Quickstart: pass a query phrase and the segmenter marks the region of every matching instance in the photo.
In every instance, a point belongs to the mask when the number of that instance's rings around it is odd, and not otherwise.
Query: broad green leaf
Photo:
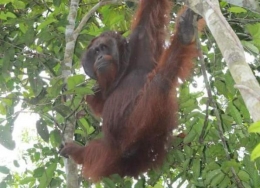
[[[222,180],[222,182],[217,186],[221,188],[224,187],[222,188],[226,187],[230,187],[231,183],[230,185],[230,178],[228,176],[224,176],[226,177]]]
[[[75,75],[70,77],[69,77],[67,81],[68,90],[70,90],[74,88],[80,84],[84,83],[85,81],[85,76],[83,75]]]
[[[54,131],[51,131],[50,136],[50,142],[53,147],[59,147],[61,144],[62,138],[61,140],[61,135],[60,131],[56,130],[52,130]]]
[[[12,18],[16,18],[16,15],[11,12],[7,12],[6,15],[6,17]]]
[[[104,178],[103,180],[105,187],[109,188],[113,188],[117,186],[115,184],[111,179],[107,178]]]
[[[24,33],[26,33],[27,29],[27,26],[23,23],[19,23],[19,29]]]
[[[9,174],[10,172],[10,170],[5,166],[0,166],[0,173],[5,174]]]
[[[218,164],[214,161],[210,162],[206,167],[208,171],[209,170],[212,171],[220,168],[220,165]]]
[[[43,120],[41,119],[37,121],[36,124],[37,132],[44,141],[48,143],[49,141],[49,133],[46,122]]]
[[[185,144],[190,143],[193,141],[194,141],[195,137],[196,139],[197,133],[193,130],[192,130],[187,134],[189,135],[186,135],[183,141]]]
[[[243,170],[240,170],[238,173],[238,178],[239,176],[240,180],[244,181],[248,181],[250,178],[249,174]]]
[[[1,4],[5,4],[15,1],[13,0],[1,0],[0,3]]]
[[[6,20],[7,18],[6,14],[4,12],[0,12],[0,20]]]
[[[144,188],[144,180],[142,179],[140,180],[139,178],[139,181],[135,184],[134,188]]]
[[[200,176],[201,166],[200,159],[195,158],[193,161],[192,169],[194,177],[194,178],[198,178]]]
[[[85,95],[93,94],[93,91],[88,87],[83,87],[79,86],[79,87],[74,88],[63,93],[66,94],[75,94],[84,96]]]
[[[224,81],[218,80],[216,80],[214,84],[216,87],[219,93],[225,95],[223,96],[228,96],[227,93],[226,85]]]
[[[33,171],[33,177],[37,178],[42,177],[45,172],[45,171],[44,167],[39,167]]]
[[[229,11],[233,13],[246,13],[247,11],[247,10],[241,7],[233,7],[229,8]]]
[[[13,163],[15,167],[20,167],[19,162],[16,160],[14,160]]]
[[[61,3],[61,0],[53,0],[53,2],[54,6],[59,7]]]
[[[192,158],[191,157],[193,153],[193,151],[190,146],[186,145],[184,145],[184,149],[183,147],[185,153],[188,158]]]
[[[163,187],[162,182],[157,182],[155,186],[152,187],[155,188],[164,188],[164,185]]]
[[[241,42],[245,48],[253,52],[254,53],[259,54],[259,49],[251,42],[245,41],[241,41]]]
[[[52,17],[49,17],[37,27],[38,32],[39,31],[44,28],[53,23],[57,22],[57,20],[56,19]]]
[[[0,124],[0,144],[2,145],[6,148],[12,150],[15,148],[15,143],[12,138],[12,133],[9,126],[8,125],[4,126],[1,126]]]
[[[5,115],[6,115],[7,110],[6,112],[6,106],[4,104],[0,103],[0,114]],[[1,131],[0,133],[1,135]]]
[[[39,188],[44,188],[48,187],[48,186],[50,183],[53,177],[55,171],[57,167],[57,164],[55,163],[53,163],[48,166],[47,167],[47,168],[40,179],[40,181]]]
[[[229,172],[231,167],[235,169],[236,170],[238,170],[240,168],[240,164],[235,160],[233,159],[229,161],[224,161],[221,165],[222,172],[223,171],[228,173]]]
[[[251,124],[248,130],[250,133],[260,133],[260,122],[256,122],[252,124]]]
[[[251,160],[255,160],[256,158],[260,157],[260,144],[258,144],[254,149],[251,154]]]
[[[82,128],[86,131],[88,135],[94,132],[96,130],[91,126],[90,126],[88,122],[85,118],[81,118],[80,120],[79,118],[79,121],[83,127]]]
[[[249,24],[246,26],[248,30],[254,39],[255,38],[260,38],[260,23],[256,23],[258,24]]]
[[[62,117],[66,117],[72,113],[72,112],[71,108],[65,105],[61,104],[59,105],[57,105],[53,107],[53,110],[56,110]]]
[[[27,177],[23,178],[20,182],[19,181],[20,185],[24,185],[30,183],[30,182],[34,182],[35,180],[35,178],[33,177]]]
[[[219,174],[221,173],[221,170],[220,169],[216,169],[216,170],[211,171],[207,173],[206,180],[205,181],[206,185],[209,185],[214,178]]]
[[[33,66],[32,68],[28,70],[29,81],[31,86],[34,93],[34,96],[38,96],[41,92],[43,88],[44,83],[42,79],[39,75],[39,72],[35,69],[33,69]]]
[[[210,184],[211,184],[212,187],[217,187],[217,185],[219,185],[223,180],[225,176],[225,174],[221,172],[219,173],[215,176],[214,175],[213,179]]]
[[[26,5],[25,4],[23,1],[15,0],[12,2],[12,3],[15,8],[18,9],[24,9]]]
[[[190,99],[184,102],[180,103],[180,108],[182,109],[193,106],[197,103],[196,102],[194,99],[190,98]]]
[[[229,102],[227,110],[229,114],[232,114],[230,115],[234,118],[235,122],[239,125],[242,125],[243,121],[239,111],[238,110],[233,104],[232,102]]]

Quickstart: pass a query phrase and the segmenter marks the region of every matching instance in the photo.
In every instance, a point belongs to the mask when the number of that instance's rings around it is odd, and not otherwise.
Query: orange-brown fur
[[[122,176],[136,176],[149,169],[157,167],[162,164],[173,129],[177,127],[177,120],[176,116],[177,108],[176,89],[178,86],[178,77],[183,80],[189,76],[192,66],[192,59],[197,57],[198,53],[193,36],[189,44],[183,44],[178,37],[179,26],[178,21],[175,33],[171,39],[171,44],[166,50],[164,46],[166,32],[165,28],[168,24],[170,8],[171,3],[167,0],[141,0],[133,22],[129,45],[131,49],[131,53],[127,70],[117,86],[106,96],[102,96],[102,90],[93,96],[88,96],[87,100],[93,110],[103,118],[103,129],[104,137],[90,142],[84,147],[75,146],[75,144],[69,143],[63,148],[62,153],[68,155],[79,164],[83,164],[83,173],[84,177],[89,178],[93,181],[97,181],[112,174],[116,173]],[[106,78],[101,76],[98,81]]]

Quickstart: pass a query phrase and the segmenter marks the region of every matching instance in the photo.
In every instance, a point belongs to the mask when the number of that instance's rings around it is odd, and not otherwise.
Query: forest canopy
[[[61,0],[46,1],[8,0],[1,0],[0,5],[0,140],[1,147],[0,168],[0,187],[94,187],[133,187],[137,188],[146,187],[243,187],[247,188],[260,187],[260,134],[260,96],[259,92],[260,74],[260,17],[259,0],[242,2],[229,0],[213,1],[206,1],[211,9],[217,13],[215,19],[205,17],[207,26],[200,36],[201,57],[194,63],[194,69],[190,78],[178,88],[178,102],[179,106],[178,117],[178,129],[173,134],[185,133],[186,137],[174,139],[163,166],[156,170],[151,170],[137,178],[122,178],[117,175],[107,178],[96,184],[82,178],[81,169],[70,161],[65,160],[58,154],[60,145],[64,141],[73,139],[78,143],[83,145],[95,138],[101,137],[101,119],[94,116],[85,100],[85,96],[93,93],[92,89],[96,82],[86,77],[81,66],[81,57],[91,40],[105,31],[112,30],[120,32],[123,36],[128,37],[130,32],[131,20],[138,5],[138,1],[106,0],[73,0],[69,1]],[[171,20],[169,27],[174,30],[176,14],[181,7],[180,3],[174,1]],[[187,1],[190,7],[196,12],[194,4],[200,1]],[[221,39],[224,35],[233,37],[234,41]],[[223,24],[228,27],[214,27],[212,20],[218,24]],[[245,59],[238,59],[242,53]],[[216,34],[217,29],[224,31]],[[19,134],[14,134],[15,130],[19,130]]]

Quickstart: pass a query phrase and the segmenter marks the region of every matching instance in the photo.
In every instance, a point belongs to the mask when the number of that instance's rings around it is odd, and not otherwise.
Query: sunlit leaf
[[[233,7],[229,8],[229,11],[233,13],[243,13],[247,12],[247,10],[241,7]]]
[[[54,173],[55,169],[56,171],[57,165],[56,163],[53,163],[48,166],[47,167],[47,168],[40,179],[40,181],[39,188],[44,188],[48,187],[48,186],[50,183],[53,177]]]
[[[258,144],[254,149],[251,154],[251,160],[255,160],[256,158],[260,157],[260,144]]]
[[[248,130],[249,132],[254,133],[260,133],[260,122],[256,122],[252,124],[251,124]]]
[[[85,79],[85,76],[83,75],[75,75],[70,77],[69,77],[67,82],[68,86],[68,90],[75,88],[77,85],[84,83]]]

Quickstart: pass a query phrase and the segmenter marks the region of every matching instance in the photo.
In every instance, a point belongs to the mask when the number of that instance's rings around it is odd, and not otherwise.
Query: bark
[[[97,3],[83,18],[75,30],[75,25],[79,3],[80,0],[71,0],[69,13],[68,18],[68,24],[65,32],[66,44],[63,64],[62,65],[62,75],[64,79],[64,83],[66,83],[67,79],[72,73],[72,62],[75,49],[75,46],[77,38],[85,24],[87,23],[90,18],[97,10],[99,8],[104,5],[109,4],[118,4],[124,2],[121,0],[104,0]],[[77,164],[70,159],[64,159],[64,161],[66,172],[66,180],[68,188],[79,188],[79,178],[78,173]],[[67,122],[65,126],[63,137],[63,142],[69,142],[73,140],[74,132],[75,131],[76,117],[72,115]],[[72,100],[71,96],[66,96],[67,100]],[[137,0],[130,0],[133,2],[137,2]]]
[[[62,66],[62,75],[66,84],[67,79],[72,73],[72,62],[74,51],[76,40],[73,35],[77,15],[77,11],[79,2],[79,0],[71,0],[70,4],[70,8],[68,18],[68,24],[66,27],[65,35],[66,43],[64,58],[64,60]],[[78,173],[77,166],[72,160],[68,159],[64,159],[64,161],[66,172],[66,179],[67,187],[70,188],[77,188],[79,187],[78,180]],[[68,142],[72,140],[73,138],[75,126],[76,119],[72,116],[69,121],[66,122],[63,137],[64,142]],[[67,96],[67,100],[71,100],[71,96]]]

